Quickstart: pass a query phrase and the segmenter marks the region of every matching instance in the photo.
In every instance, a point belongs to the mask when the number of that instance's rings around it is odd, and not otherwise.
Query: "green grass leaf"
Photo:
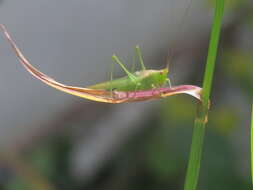
[[[214,19],[212,27],[211,37],[209,45],[208,55],[205,70],[203,85],[202,98],[202,104],[199,102],[198,107],[194,127],[192,141],[189,161],[187,171],[184,188],[184,190],[194,190],[197,188],[201,159],[203,146],[205,131],[205,126],[208,120],[209,101],[214,71],[219,41],[221,28],[224,9],[224,4],[225,4],[224,0],[216,0],[216,5]]]
[[[251,171],[252,185],[253,183],[253,104],[252,102],[252,106],[251,121]]]

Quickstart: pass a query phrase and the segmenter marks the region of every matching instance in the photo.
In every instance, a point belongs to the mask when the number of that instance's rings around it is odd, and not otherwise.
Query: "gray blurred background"
[[[186,96],[172,97],[162,101],[156,101],[117,105],[112,105],[93,102],[66,94],[49,87],[34,78],[21,66],[3,35],[0,36],[0,59],[1,63],[0,76],[0,139],[2,154],[2,169],[0,178],[3,189],[29,189],[35,173],[41,173],[44,182],[52,185],[56,189],[166,189],[182,189],[191,138],[191,131],[193,124],[196,101]],[[145,63],[148,68],[160,69],[166,65],[168,51],[172,48],[173,60],[170,66],[170,78],[173,85],[182,84],[201,85],[207,51],[214,1],[186,0],[110,0],[104,1],[88,0],[62,1],[0,0],[0,22],[4,24],[20,48],[31,63],[43,72],[63,83],[78,86],[90,85],[110,78],[111,56],[114,52],[123,59],[125,64],[130,68],[135,45],[139,44],[142,49]],[[220,49],[213,90],[213,101],[210,120],[210,128],[208,132],[205,151],[213,154],[205,153],[203,164],[208,170],[202,170],[201,189],[249,189],[249,140],[250,99],[252,99],[253,63],[252,50],[253,46],[252,37],[252,0],[227,2]],[[33,168],[31,178],[21,174],[17,168],[22,168],[25,172],[29,167]],[[125,75],[117,66],[113,76],[117,77]],[[224,175],[219,176],[221,168],[225,171]]]

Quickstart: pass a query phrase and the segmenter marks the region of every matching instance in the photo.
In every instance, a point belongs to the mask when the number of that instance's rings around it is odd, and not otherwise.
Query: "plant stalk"
[[[215,65],[217,54],[219,40],[220,36],[224,7],[225,3],[224,0],[216,0],[216,4],[213,25],[212,23],[212,28],[209,46],[207,60],[204,77],[203,84],[202,98],[202,102],[198,104],[196,116],[194,125],[192,141],[190,155],[188,165],[185,182],[184,186],[184,190],[195,190],[197,187],[201,160],[205,131],[205,126],[208,121],[209,100],[210,96],[211,89]]]
[[[252,185],[253,183],[253,104],[252,102],[252,106],[251,121],[251,175]]]

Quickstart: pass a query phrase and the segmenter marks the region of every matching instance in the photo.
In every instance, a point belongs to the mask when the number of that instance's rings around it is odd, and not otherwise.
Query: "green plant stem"
[[[252,102],[252,106],[251,121],[251,173],[252,185],[253,183],[253,104]]]
[[[216,5],[214,19],[212,26],[211,36],[209,46],[207,61],[205,69],[204,79],[203,84],[202,99],[202,103],[198,104],[196,117],[194,125],[192,141],[191,148],[186,177],[185,181],[184,190],[194,190],[197,188],[201,159],[202,152],[205,132],[205,126],[208,120],[209,101],[214,71],[219,41],[223,15],[224,9],[224,4],[225,4],[224,0],[216,0]]]

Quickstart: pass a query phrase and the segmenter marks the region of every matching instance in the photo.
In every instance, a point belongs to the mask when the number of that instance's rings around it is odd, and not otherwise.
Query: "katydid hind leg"
[[[123,69],[130,79],[131,81],[135,82],[136,81],[136,77],[129,71],[127,69],[117,56],[115,54],[112,56],[112,60],[116,63]]]
[[[133,62],[131,67],[131,71],[132,73],[135,72],[136,64],[136,55],[134,55],[132,59]]]
[[[138,56],[139,60],[139,61],[141,65],[142,70],[146,70],[146,68],[143,61],[141,49],[140,51],[140,48],[138,44],[135,48],[137,56]]]

